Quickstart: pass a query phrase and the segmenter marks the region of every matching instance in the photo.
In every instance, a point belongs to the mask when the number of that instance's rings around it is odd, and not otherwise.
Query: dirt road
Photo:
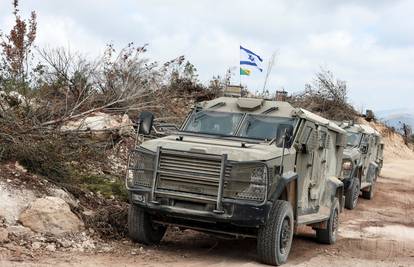
[[[322,245],[315,243],[312,231],[306,228],[301,228],[299,234],[294,238],[293,247],[288,262],[285,266],[384,266],[414,266],[414,160],[396,160],[385,164],[377,185],[374,200],[369,201],[360,198],[358,207],[354,210],[342,213],[340,229],[340,237],[337,243],[332,246]],[[137,244],[132,244],[128,241],[112,243],[106,251],[90,253],[68,252],[57,252],[42,254],[30,260],[14,261],[3,253],[3,261],[0,254],[0,266],[174,266],[258,266],[256,257],[255,240],[222,240],[203,234],[187,230],[183,232],[176,230],[170,230],[161,245],[157,247],[142,247]]]

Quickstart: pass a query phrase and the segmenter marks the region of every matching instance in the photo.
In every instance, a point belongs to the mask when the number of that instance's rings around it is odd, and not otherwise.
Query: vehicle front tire
[[[128,218],[128,229],[130,238],[135,241],[141,243],[148,245],[158,244],[163,237],[166,231],[166,227],[162,225],[154,224],[152,221],[151,217],[144,209],[133,204],[129,205]]]
[[[268,218],[264,225],[259,228],[257,240],[257,249],[259,258],[263,263],[271,265],[280,265],[286,262],[291,248],[294,230],[294,225],[293,210],[291,205],[289,202],[281,200],[277,200],[273,205]]]
[[[353,209],[357,206],[358,198],[359,198],[360,186],[359,180],[358,178],[354,178],[352,186],[349,190],[347,190],[345,198],[345,208],[352,210]]]
[[[337,198],[335,198],[332,207],[330,216],[327,222],[327,228],[325,229],[316,229],[316,235],[318,242],[325,244],[333,244],[336,242],[338,230],[339,222],[339,202]]]

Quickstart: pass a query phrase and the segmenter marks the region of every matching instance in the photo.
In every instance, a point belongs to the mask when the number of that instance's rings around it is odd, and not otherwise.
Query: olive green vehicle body
[[[273,203],[280,199],[288,201],[293,208],[295,225],[310,225],[315,229],[326,227],[333,203],[338,199],[342,211],[343,203],[343,184],[339,178],[341,171],[342,157],[346,138],[345,131],[332,122],[308,111],[292,107],[289,103],[258,99],[221,97],[213,100],[197,103],[186,119],[178,132],[164,137],[145,141],[130,153],[126,182],[131,204],[141,207],[159,224],[172,225],[218,234],[255,237],[259,228],[267,221]],[[185,131],[193,115],[203,111],[238,113],[242,114],[241,124],[251,114],[266,117],[292,118],[294,122],[289,141],[271,140],[256,140],[234,135],[226,136]],[[261,178],[254,183],[252,176]],[[288,134],[285,129],[284,138]]]
[[[383,157],[384,143],[382,142],[382,138],[378,131],[367,125],[359,124],[351,124],[347,122],[343,122],[338,125],[347,131],[347,135],[358,136],[357,141],[349,143],[345,146],[343,157],[343,166],[347,161],[352,166],[342,170],[340,178],[343,182],[345,191],[350,190],[352,187],[353,183],[359,183],[359,188],[361,191],[365,191],[371,188],[375,183],[381,171],[383,163]]]

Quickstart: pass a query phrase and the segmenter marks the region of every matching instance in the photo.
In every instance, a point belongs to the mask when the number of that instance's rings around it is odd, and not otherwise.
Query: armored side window
[[[362,144],[368,144],[369,140],[369,136],[366,134],[364,134],[362,140]]]
[[[300,143],[303,144],[307,144],[308,142],[313,129],[311,128],[313,127],[307,126],[306,127],[302,136],[301,139]]]

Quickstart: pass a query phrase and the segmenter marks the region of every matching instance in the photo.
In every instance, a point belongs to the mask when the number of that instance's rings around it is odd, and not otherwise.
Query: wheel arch
[[[278,200],[283,200],[287,201],[291,204],[294,214],[294,219],[297,220],[298,196],[298,181],[299,177],[297,173],[291,171],[283,174],[279,180],[276,187],[274,191],[271,195],[269,200],[274,203]]]
[[[339,202],[340,208],[340,212],[342,212],[344,207],[345,202],[344,199],[344,185],[342,181],[341,181],[336,177],[330,177],[327,182],[328,186],[329,189],[330,187],[330,191],[331,203],[334,203],[334,199],[337,198]]]

